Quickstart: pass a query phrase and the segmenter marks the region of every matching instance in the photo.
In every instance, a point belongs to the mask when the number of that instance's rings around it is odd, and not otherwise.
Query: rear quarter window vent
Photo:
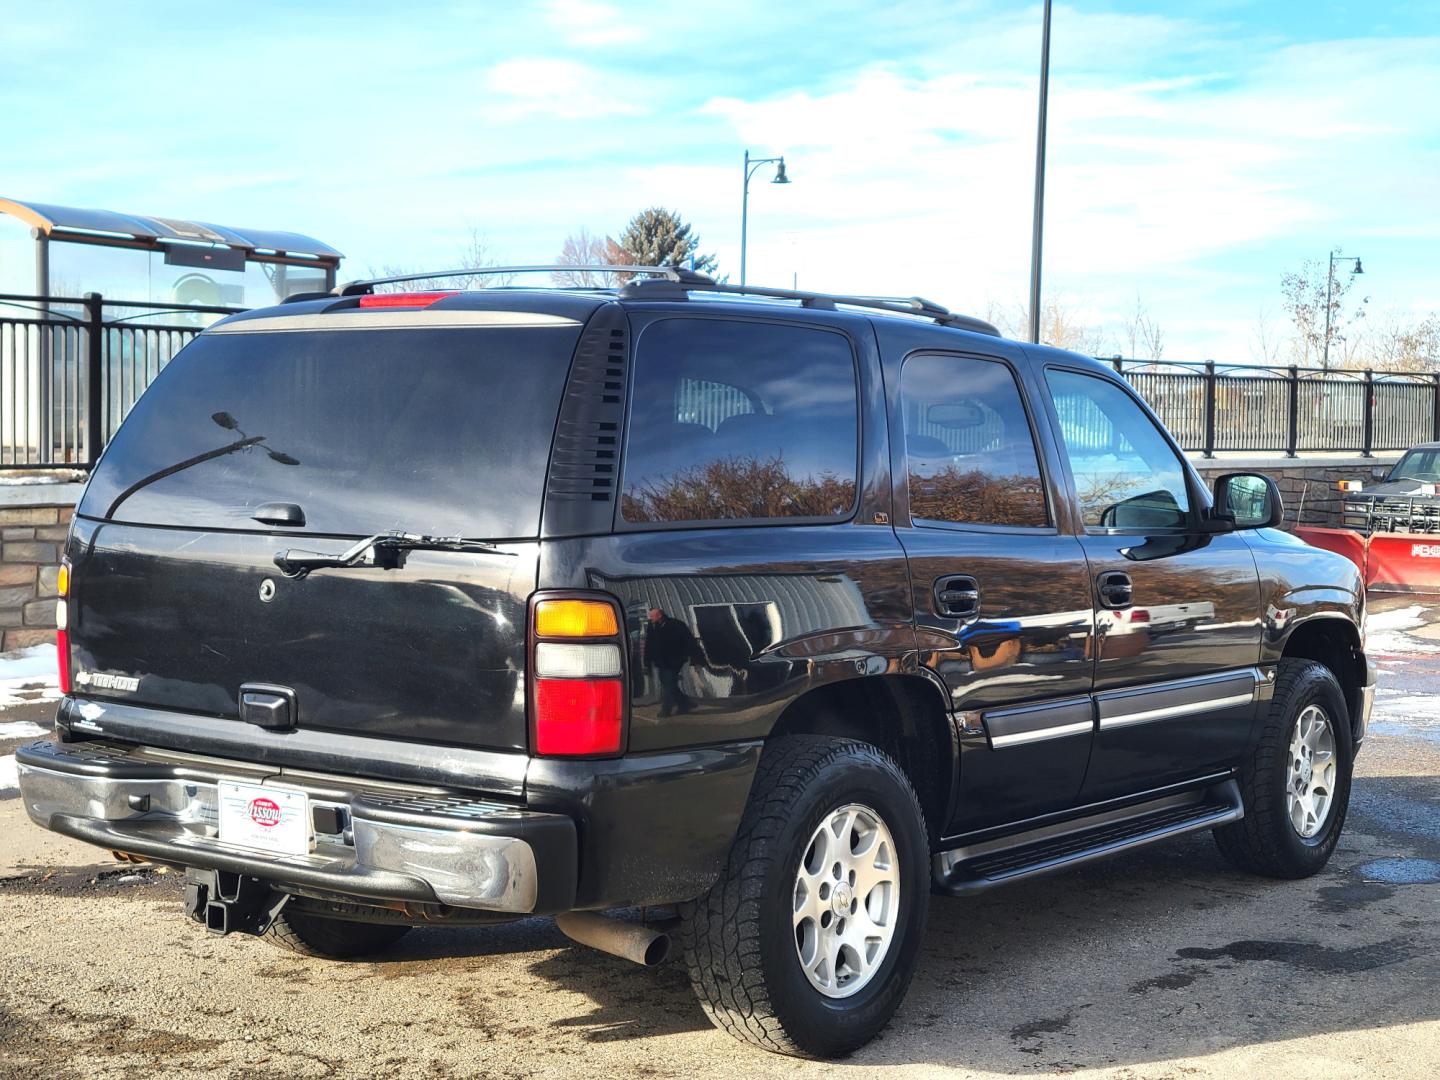
[[[613,508],[618,488],[628,366],[630,354],[630,331],[623,307],[609,303],[592,315],[576,349],[561,404],[547,480],[542,535],[551,537],[607,532],[613,520]]]

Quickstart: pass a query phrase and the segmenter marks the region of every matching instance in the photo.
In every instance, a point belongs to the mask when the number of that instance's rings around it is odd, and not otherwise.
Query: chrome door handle
[[[1116,571],[1101,573],[1097,578],[1097,586],[1101,604],[1107,609],[1119,609],[1131,607],[1133,601],[1133,582],[1127,573]]]
[[[980,594],[978,584],[974,578],[967,575],[947,575],[936,580],[932,589],[936,613],[946,617],[966,619],[978,616],[980,609]]]

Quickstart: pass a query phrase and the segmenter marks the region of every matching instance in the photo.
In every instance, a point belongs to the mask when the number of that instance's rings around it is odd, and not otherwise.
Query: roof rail
[[[918,296],[900,297],[837,294],[760,286],[736,285],[715,282],[702,275],[693,275],[704,280],[677,283],[673,280],[632,282],[620,288],[620,296],[634,299],[672,297],[678,292],[698,291],[797,300],[805,307],[832,309],[839,305],[923,316],[943,325],[997,337],[1002,336],[999,330],[989,322],[975,317],[954,313],[942,305]]]
[[[649,280],[627,282],[618,291],[623,299],[685,299],[691,291],[797,300],[805,307],[833,309],[837,304],[925,317],[944,325],[998,337],[1002,336],[995,326],[982,319],[952,312],[940,304],[918,296],[900,297],[837,294],[717,282],[709,276],[683,267],[597,264],[593,265],[563,265],[555,264],[471,268],[426,272],[352,281],[336,287],[332,294],[343,297],[371,293],[377,285],[394,284],[460,277],[491,276],[524,273],[590,272],[648,276]]]
[[[712,279],[705,275],[673,266],[610,265],[555,265],[498,266],[423,272],[351,281],[337,286],[331,293],[336,296],[350,296],[371,293],[377,285],[402,283],[449,278],[458,278],[526,273],[588,272],[628,274],[632,275],[645,274],[662,278],[671,283],[711,283]]]

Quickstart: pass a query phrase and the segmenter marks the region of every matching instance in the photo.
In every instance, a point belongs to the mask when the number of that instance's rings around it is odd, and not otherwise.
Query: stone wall
[[[38,487],[25,505],[0,505],[0,652],[54,642],[58,563],[73,511],[73,501],[46,495],[44,487]]]
[[[1399,455],[1388,454],[1371,458],[1361,457],[1315,461],[1302,458],[1256,457],[1229,460],[1192,457],[1192,463],[1209,486],[1221,474],[1232,472],[1261,472],[1275,480],[1281,491],[1285,508],[1285,528],[1292,528],[1298,524],[1313,526],[1338,526],[1342,497],[1337,485],[1340,480],[1360,480],[1367,488],[1383,479]]]

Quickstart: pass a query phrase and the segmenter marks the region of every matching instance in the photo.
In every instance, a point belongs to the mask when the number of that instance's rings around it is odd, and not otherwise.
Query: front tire
[[[1240,821],[1213,831],[1221,852],[1237,867],[1264,876],[1283,879],[1310,877],[1323,869],[1337,845],[1348,810],[1353,762],[1352,730],[1345,698],[1332,671],[1315,661],[1290,659],[1280,661],[1275,690],[1254,752],[1239,777],[1246,814]]]
[[[931,880],[927,832],[918,800],[900,766],[875,747],[854,741],[791,735],[774,740],[765,749],[742,821],[722,875],[707,893],[682,909],[681,935],[692,985],[712,1022],[739,1039],[778,1053],[820,1057],[844,1056],[873,1039],[898,1008],[914,972],[924,935]]]

